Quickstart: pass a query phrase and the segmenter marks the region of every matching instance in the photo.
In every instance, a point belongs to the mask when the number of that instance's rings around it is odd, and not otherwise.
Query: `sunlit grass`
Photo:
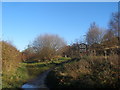
[[[23,83],[27,81],[29,77],[28,78],[27,70],[25,66],[26,65],[21,64],[20,65],[16,70],[16,72],[12,73],[6,73],[8,72],[4,73],[3,72],[2,79],[2,87],[5,88],[17,88],[21,86],[22,84]]]
[[[57,64],[61,63],[65,61],[70,60],[70,58],[59,58],[58,60],[50,61],[43,62],[31,63],[20,63],[18,68],[16,68],[16,72],[12,73],[14,72],[9,73],[5,72],[7,73],[3,73],[2,78],[3,84],[2,82],[2,87],[5,88],[20,88],[23,84],[32,79],[38,76],[38,75],[46,70],[47,70],[53,67]]]

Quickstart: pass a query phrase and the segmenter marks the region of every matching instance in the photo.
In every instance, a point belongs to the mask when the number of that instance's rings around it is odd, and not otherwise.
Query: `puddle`
[[[24,88],[38,88],[38,87],[33,85],[27,84],[25,84],[21,87]]]
[[[21,86],[23,87],[20,87],[24,90],[41,90],[45,89],[49,90],[45,84],[45,80],[48,74],[51,70],[50,68],[49,70],[48,70],[44,72],[38,77],[31,82],[29,82]]]

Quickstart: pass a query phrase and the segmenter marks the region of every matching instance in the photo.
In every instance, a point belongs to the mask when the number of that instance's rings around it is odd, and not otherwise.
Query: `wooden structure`
[[[88,49],[88,45],[83,43],[82,43],[78,45],[80,46],[79,47],[80,53],[86,53]]]
[[[109,47],[103,45],[95,44],[91,46],[90,46],[88,50],[89,51],[89,55],[90,54],[98,56],[96,55],[102,55],[107,56],[113,54],[118,54],[119,56],[120,52],[120,46],[116,46],[118,45]]]

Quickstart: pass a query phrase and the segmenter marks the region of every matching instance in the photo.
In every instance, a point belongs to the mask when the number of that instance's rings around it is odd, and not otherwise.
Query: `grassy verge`
[[[7,73],[3,73],[2,78],[2,88],[17,88],[21,86],[22,84],[23,83],[27,81],[28,77],[26,66],[22,64],[20,64],[18,68],[17,67],[16,72],[12,73],[13,72],[9,73],[5,72]]]
[[[20,88],[23,84],[32,79],[38,76],[38,75],[46,70],[47,70],[53,67],[57,64],[64,62],[68,60],[70,60],[70,58],[62,58],[64,57],[57,59],[59,60],[49,61],[44,62],[32,63],[21,63],[19,66],[16,70],[16,72],[12,73],[13,72],[9,73],[3,73],[2,78],[2,88]]]
[[[117,72],[120,72],[118,61],[118,59],[119,59],[117,55],[113,55],[106,58],[102,56],[88,56],[84,57],[81,59],[77,61],[72,62],[65,64],[64,65],[57,68],[48,74],[47,80],[46,80],[48,87],[52,89],[71,88],[118,88],[120,87],[120,83],[118,79],[120,79],[120,74]]]

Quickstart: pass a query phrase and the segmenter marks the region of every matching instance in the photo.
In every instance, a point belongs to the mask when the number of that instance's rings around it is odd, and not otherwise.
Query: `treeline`
[[[87,33],[86,34],[86,42],[84,42],[84,44],[78,41],[69,46],[67,46],[65,47],[66,51],[65,50],[64,55],[66,55],[72,58],[76,59],[78,60],[70,63],[67,63],[62,66],[55,69],[49,73],[46,81],[48,86],[51,89],[49,90],[57,89],[55,90],[65,88],[75,88],[83,90],[84,89],[119,89],[120,87],[120,65],[119,61],[120,49],[120,39],[119,32],[120,34],[119,21],[119,17],[118,13],[113,13],[109,23],[109,27],[107,29],[103,29],[98,26],[95,22],[91,24]],[[85,48],[81,48],[81,46],[86,46]],[[87,48],[86,50],[84,49]]]
[[[36,38],[32,43],[33,44],[28,45],[28,48],[22,52],[23,57],[23,61],[28,61],[26,62],[33,61],[43,61],[52,60],[56,59],[60,57],[64,46],[66,46],[66,44],[64,40],[65,39],[63,39],[57,35],[44,34],[46,35],[41,35]]]
[[[107,56],[113,54],[118,54],[116,55],[120,54],[120,34],[119,36],[120,32],[119,25],[118,26],[119,22],[119,17],[118,13],[113,13],[111,16],[110,23],[109,21],[108,28],[106,29],[104,29],[98,26],[95,22],[91,23],[89,28],[88,31],[85,36],[86,36],[85,41],[81,43],[79,40],[71,45],[70,46],[66,46],[66,51],[63,53],[66,54],[67,56],[74,57],[81,57],[81,55],[90,55],[101,56],[99,55]],[[84,52],[81,51],[81,44],[84,44],[82,43],[86,44],[86,51]]]
[[[114,54],[119,54],[120,52],[120,46],[119,48],[120,44],[120,37],[119,32],[120,34],[119,25],[119,13],[112,13],[112,15],[110,21],[108,25],[109,25],[107,29],[103,29],[96,25],[96,23],[92,23],[90,26],[89,30],[86,35],[86,39],[88,46],[89,44],[89,49],[93,51],[94,51],[95,56],[96,55],[100,55],[103,54],[101,55],[107,54],[105,55]]]
[[[119,33],[120,31],[118,26],[119,22],[119,17],[118,13],[113,13],[110,20],[108,29],[103,29],[98,26],[95,22],[91,24],[87,33],[86,34],[86,40],[84,44],[88,45],[87,46],[87,51],[83,53],[80,52],[79,44],[81,44],[81,42],[77,42],[72,44],[73,45],[67,45],[64,39],[57,35],[53,35],[47,34],[38,36],[32,43],[28,45],[27,49],[21,52],[17,50],[14,46],[7,42],[3,41],[0,42],[2,45],[2,55],[3,71],[9,72],[9,70],[14,71],[14,70],[17,66],[19,62],[39,62],[51,60],[57,59],[60,57],[70,57],[72,58],[81,57],[81,55],[88,55],[92,54],[97,55],[104,55],[109,53],[110,54],[119,54],[120,52],[120,46],[119,48],[120,42],[120,38]]]
[[[32,43],[27,46],[29,47],[22,52],[23,57],[23,61],[40,61],[53,60],[53,59],[61,56],[76,57],[81,57],[82,54],[84,54],[79,52],[81,52],[79,46],[82,43],[78,41],[70,45],[66,45],[65,40],[58,36],[59,35],[54,35],[46,34],[45,35],[41,35],[36,38]],[[98,26],[95,22],[91,23],[87,33],[86,34],[86,38],[84,42],[85,45],[86,43],[86,47],[87,51],[85,52],[84,53],[86,55],[91,55],[89,54],[96,55],[104,55],[115,54],[119,54],[120,52],[120,46],[119,48],[120,42],[120,38],[119,33],[120,31],[118,26],[119,22],[119,17],[118,13],[112,13],[110,21],[107,29],[104,29]]]

